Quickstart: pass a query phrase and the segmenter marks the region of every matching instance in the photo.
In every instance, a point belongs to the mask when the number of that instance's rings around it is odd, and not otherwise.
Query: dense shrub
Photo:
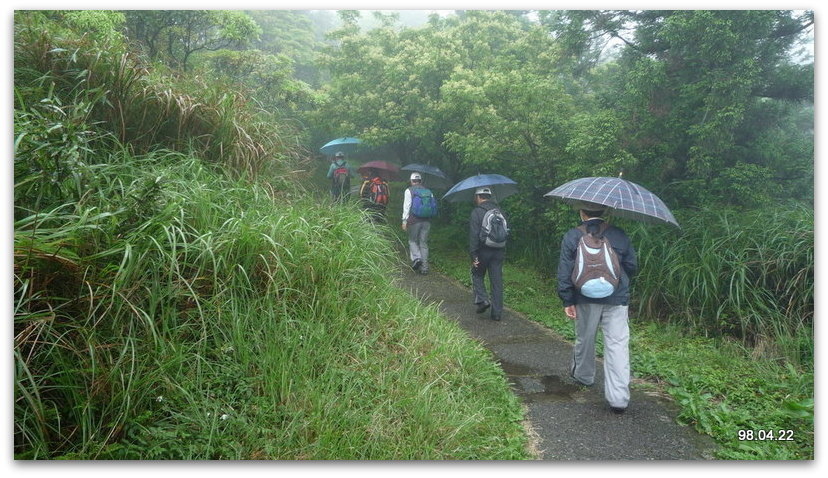
[[[633,227],[630,232],[639,251],[641,273],[636,280],[634,296],[641,314],[654,320],[683,323],[712,336],[727,335],[741,339],[749,346],[770,347],[769,353],[781,354],[801,365],[813,364],[814,270],[814,211],[810,207],[794,203],[779,205],[765,210],[739,211],[721,209],[681,213],[682,230],[648,227]]]

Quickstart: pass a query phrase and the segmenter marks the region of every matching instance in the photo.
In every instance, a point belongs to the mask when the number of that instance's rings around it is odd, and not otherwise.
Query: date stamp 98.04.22
[[[767,430],[760,429],[758,430],[738,430],[738,439],[741,441],[794,441],[794,434],[793,430],[780,429],[776,430],[771,429]]]

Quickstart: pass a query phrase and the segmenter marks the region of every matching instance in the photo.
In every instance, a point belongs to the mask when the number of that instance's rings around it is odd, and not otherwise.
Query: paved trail
[[[408,289],[426,303],[437,303],[445,316],[458,322],[471,336],[480,340],[497,357],[515,392],[525,403],[532,434],[537,436],[534,447],[540,460],[712,460],[715,444],[709,438],[675,422],[676,408],[669,400],[634,389],[628,410],[622,416],[612,413],[604,400],[602,368],[599,364],[595,385],[589,388],[578,385],[568,378],[567,369],[570,360],[572,345],[541,325],[505,308],[502,322],[491,321],[486,314],[475,314],[469,289],[449,278],[433,272],[426,276],[415,273],[405,266],[401,266],[400,286]]]

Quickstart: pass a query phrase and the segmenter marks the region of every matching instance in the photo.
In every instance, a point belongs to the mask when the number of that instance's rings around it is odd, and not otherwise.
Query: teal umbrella
[[[362,143],[360,139],[353,137],[345,137],[331,140],[319,149],[321,153],[331,156],[338,152],[351,153],[357,150]]]

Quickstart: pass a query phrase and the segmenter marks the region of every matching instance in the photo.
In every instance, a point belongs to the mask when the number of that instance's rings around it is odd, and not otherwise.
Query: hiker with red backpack
[[[384,223],[386,220],[386,210],[390,196],[388,183],[381,177],[376,169],[370,168],[364,171],[363,182],[361,186],[359,195],[362,207],[369,213],[370,220],[374,223]]]
[[[409,252],[412,269],[422,274],[427,274],[429,270],[428,256],[429,252],[428,245],[428,237],[432,218],[437,216],[437,201],[431,190],[422,186],[422,176],[417,171],[410,175],[410,187],[405,190],[402,217],[402,229],[408,233],[409,241]]]
[[[637,270],[636,253],[629,238],[622,229],[608,224],[602,216],[605,211],[596,206],[595,210],[579,209],[581,224],[567,232],[562,239],[557,275],[558,294],[563,303],[565,314],[575,322],[576,338],[570,375],[573,380],[585,386],[591,386],[594,382],[596,367],[595,340],[600,325],[604,340],[604,395],[614,413],[623,413],[629,404],[630,396],[630,368],[628,310],[630,295],[630,280]]]
[[[345,158],[345,154],[340,151],[335,154],[333,158],[326,177],[331,180],[331,193],[334,201],[340,201],[347,200],[350,196],[350,178],[356,175],[353,169],[348,163]]]

